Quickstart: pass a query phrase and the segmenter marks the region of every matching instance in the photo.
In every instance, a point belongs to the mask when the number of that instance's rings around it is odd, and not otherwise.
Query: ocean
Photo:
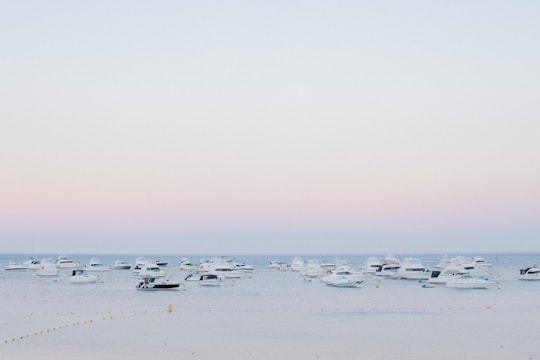
[[[540,254],[459,254],[465,256],[480,255],[493,262],[490,277],[494,284],[488,289],[451,289],[440,286],[425,289],[419,281],[370,278],[359,288],[334,288],[325,286],[317,279],[307,280],[296,272],[268,269],[267,264],[272,260],[290,263],[295,255],[240,255],[227,257],[256,266],[256,270],[238,279],[227,279],[218,287],[202,287],[195,282],[183,281],[188,272],[170,269],[185,256],[195,263],[209,255],[140,255],[169,262],[169,277],[184,283],[181,291],[136,291],[137,278],[128,270],[115,270],[99,273],[104,282],[92,284],[70,284],[68,269],[61,270],[58,277],[40,277],[29,271],[3,271],[10,261],[20,263],[31,257],[55,259],[57,255],[1,254],[0,261],[0,359],[122,359],[274,359],[291,358],[298,359],[540,359],[540,281],[518,281],[517,276],[521,267],[540,260]],[[353,267],[360,266],[370,255],[382,258],[385,254],[347,255],[297,255],[303,258],[333,262],[338,259],[347,261]],[[419,258],[426,267],[434,268],[443,254],[395,255],[400,259],[411,256]],[[96,255],[105,264],[111,265],[117,260],[134,263],[136,255]],[[87,263],[92,255],[62,254],[77,262]]]

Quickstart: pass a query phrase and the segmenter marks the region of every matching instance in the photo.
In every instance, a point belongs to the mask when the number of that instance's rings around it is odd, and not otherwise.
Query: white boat
[[[142,257],[137,257],[133,266],[131,266],[130,270],[131,270],[133,274],[139,274],[139,273],[141,269],[148,261],[146,258]]]
[[[268,265],[267,264],[267,268],[272,269],[281,269],[283,264],[285,264],[285,263],[278,261],[270,261]]]
[[[199,278],[198,284],[202,286],[219,286],[221,283],[221,279],[218,275],[214,274],[201,274]]]
[[[110,269],[111,268],[107,265],[104,265],[104,264],[100,262],[100,260],[94,257],[92,257],[87,265],[85,269],[88,271],[109,271]]]
[[[5,268],[6,271],[26,271],[28,268],[28,266],[24,264],[20,264],[12,262],[7,263],[9,264]]]
[[[532,264],[522,269],[520,269],[520,274],[518,275],[518,279],[521,280],[540,280],[540,269],[536,264]]]
[[[27,266],[28,270],[36,271],[37,270],[40,268],[41,262],[40,260],[36,260],[32,258],[29,259],[22,263]]]
[[[458,276],[455,276],[447,280],[445,287],[450,288],[475,289],[486,289],[491,286],[492,282],[486,278],[478,277],[474,277],[467,273],[465,273]]]
[[[384,258],[381,265],[377,270],[375,275],[384,277],[389,278],[398,278],[398,271],[401,267],[399,262],[397,258],[392,254],[387,254]]]
[[[101,280],[101,279],[98,275],[94,275],[86,273],[86,271],[82,269],[76,269],[74,270],[73,270],[71,275],[69,279],[70,282],[74,284],[93,283],[95,283]]]
[[[466,272],[463,267],[459,266],[448,266],[441,270],[433,270],[429,279],[428,278],[428,282],[432,284],[446,284],[447,281],[452,279],[457,276],[459,277]]]
[[[366,274],[359,272],[352,271],[348,265],[343,265],[325,275],[320,278],[321,282],[326,283],[355,282],[362,282],[369,278],[370,276]]]
[[[337,280],[335,281],[328,282],[324,285],[331,287],[350,288],[359,288],[363,282],[364,281],[344,280]]]
[[[138,283],[136,286],[137,290],[149,291],[164,290],[178,290],[181,284],[176,282],[171,282],[169,279],[146,276],[140,278]]]
[[[290,268],[290,270],[299,272],[304,270],[305,266],[304,261],[299,257],[295,257],[292,262]]]
[[[319,277],[324,275],[328,273],[327,272],[321,265],[319,261],[315,260],[308,260],[307,264],[304,270],[302,272],[301,270],[301,275],[306,276],[312,278]]]
[[[77,268],[81,267],[81,264],[77,262],[75,262],[71,260],[66,256],[58,256],[56,263],[56,266],[59,268]]]
[[[401,262],[401,266],[397,273],[401,279],[414,280],[428,280],[431,275],[431,271],[423,266],[419,259],[415,258],[406,258]]]
[[[113,269],[118,270],[129,270],[131,267],[131,265],[121,260],[116,260],[113,266]]]
[[[474,256],[473,259],[473,264],[479,267],[491,267],[494,263],[490,261],[488,261],[484,259],[480,256]]]
[[[375,257],[368,257],[367,261],[363,267],[363,271],[366,273],[375,274],[382,266],[383,265],[379,258]]]
[[[141,278],[146,277],[151,277],[156,278],[165,276],[167,272],[161,268],[156,264],[152,262],[146,262],[141,268],[138,274]]]
[[[193,263],[187,258],[182,258],[179,263],[175,266],[175,269],[182,270],[193,270],[197,268],[197,264]]]
[[[34,273],[38,276],[58,276],[59,272],[59,271],[55,263],[51,262],[53,261],[49,259],[43,259],[42,261],[41,259],[40,268]]]

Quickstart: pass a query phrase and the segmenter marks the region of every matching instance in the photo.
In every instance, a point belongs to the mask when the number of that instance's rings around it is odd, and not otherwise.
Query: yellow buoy
[[[169,304],[168,306],[168,310],[166,310],[170,313],[172,313],[172,304]]]

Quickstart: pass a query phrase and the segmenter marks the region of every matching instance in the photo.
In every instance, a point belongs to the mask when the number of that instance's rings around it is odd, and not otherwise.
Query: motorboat
[[[8,266],[6,266],[4,270],[9,271],[26,271],[28,268],[28,266],[24,264],[19,264],[14,262],[10,262],[9,261]]]
[[[378,269],[382,267],[382,263],[379,258],[375,257],[368,257],[364,266],[363,267],[363,271],[367,273],[374,274],[376,273]]]
[[[521,280],[540,280],[540,268],[535,264],[531,264],[526,267],[522,269],[520,269],[520,274],[518,275],[518,279]]]
[[[304,270],[305,266],[304,261],[299,257],[295,257],[292,262],[290,268],[290,270],[299,272]]]
[[[22,263],[27,266],[28,270],[36,271],[37,270],[40,268],[41,262],[40,260],[36,260],[36,259],[31,258]]]
[[[460,276],[466,272],[463,267],[459,266],[448,266],[441,270],[433,270],[429,279],[428,278],[428,283],[435,284],[446,284],[447,281],[450,280],[456,276]]]
[[[338,280],[327,282],[325,285],[329,287],[350,288],[359,288],[363,282],[363,280],[356,281],[347,279],[343,280]]]
[[[181,284],[176,282],[171,282],[169,279],[152,277],[150,276],[145,276],[140,278],[138,283],[135,288],[138,290],[148,291],[165,290],[178,290]]]
[[[284,263],[279,261],[270,261],[268,265],[267,264],[267,268],[272,269],[281,269],[282,265],[286,263]]]
[[[326,283],[337,283],[346,282],[353,283],[357,282],[361,283],[366,280],[370,276],[363,273],[351,271],[349,265],[344,265],[332,271],[325,275],[320,278],[321,282]]]
[[[324,275],[328,272],[322,267],[320,262],[316,260],[308,260],[307,264],[304,270],[302,272],[301,270],[301,275],[313,278],[319,277]]]
[[[58,256],[58,257],[56,261],[56,266],[59,268],[77,268],[81,267],[81,264],[73,261],[66,256]]]
[[[201,274],[199,278],[198,284],[202,286],[219,286],[221,283],[221,279],[218,275],[214,274]]]
[[[474,277],[467,273],[463,273],[458,276],[454,276],[446,281],[445,287],[450,288],[475,289],[486,289],[491,286],[492,282],[486,278],[482,277]]]
[[[166,271],[153,262],[146,262],[141,268],[138,274],[141,278],[146,277],[151,277],[155,278],[162,277],[166,275]]]
[[[59,272],[59,271],[56,264],[49,259],[42,259],[40,263],[40,268],[34,273],[38,276],[58,276]]]
[[[254,266],[250,264],[246,264],[242,262],[240,263],[235,262],[233,263],[234,267],[235,272],[236,271],[247,272],[251,272],[255,270],[255,268]]]
[[[183,279],[186,281],[199,281],[202,274],[198,272],[193,272],[189,274]]]
[[[111,268],[107,265],[104,265],[100,260],[94,257],[92,257],[87,265],[85,269],[88,271],[109,271],[110,269]]]
[[[400,268],[397,273],[401,279],[414,280],[428,280],[431,275],[431,271],[423,266],[419,259],[413,258],[406,258],[402,262]]]
[[[193,263],[187,258],[182,258],[179,263],[175,266],[175,269],[180,270],[193,270],[197,268],[197,264]]]
[[[137,257],[133,266],[131,266],[130,270],[131,270],[133,274],[139,274],[139,273],[141,269],[148,261],[146,258],[142,257]]]
[[[472,263],[479,267],[491,267],[494,263],[486,260],[480,256],[474,256],[473,259]]]
[[[401,266],[397,258],[392,254],[387,254],[384,258],[381,264],[374,275],[389,278],[398,278],[398,272]]]
[[[89,274],[83,269],[74,269],[76,270],[72,270],[72,273],[69,279],[70,282],[74,284],[95,283],[101,280],[101,278],[97,275]]]
[[[113,266],[113,269],[118,270],[129,270],[131,267],[131,265],[121,260],[116,260]]]

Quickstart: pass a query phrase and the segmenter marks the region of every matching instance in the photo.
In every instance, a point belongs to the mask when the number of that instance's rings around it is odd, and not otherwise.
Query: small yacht
[[[149,291],[164,290],[178,290],[181,284],[176,282],[171,282],[169,279],[159,278],[149,276],[145,276],[140,278],[138,283],[136,286],[137,290]]]
[[[146,258],[142,257],[137,257],[133,266],[131,266],[130,270],[131,270],[133,274],[139,274],[139,273],[141,269],[148,261]]]
[[[475,266],[480,267],[491,267],[494,263],[486,260],[480,256],[474,256],[472,261]]]
[[[95,283],[102,279],[97,275],[93,275],[86,273],[86,271],[82,269],[76,269],[74,270],[73,270],[71,275],[69,279],[70,282],[74,284]]]
[[[282,265],[286,263],[284,263],[279,261],[275,261],[273,260],[272,262],[271,260],[267,266],[267,268],[272,269],[281,269]]]
[[[221,279],[218,275],[214,274],[201,274],[199,278],[198,284],[202,286],[219,286],[221,283]]]
[[[88,271],[109,271],[110,269],[111,268],[107,265],[104,265],[104,264],[100,262],[100,260],[94,257],[92,257],[87,265],[85,269]]]
[[[59,271],[56,265],[52,260],[48,259],[42,259],[40,263],[40,268],[34,273],[38,276],[58,276],[59,272]]]
[[[154,278],[163,277],[166,275],[166,271],[161,268],[156,264],[152,262],[146,262],[141,268],[138,274],[141,278],[146,277],[152,277]]]
[[[28,266],[24,264],[20,264],[12,262],[9,262],[8,266],[5,267],[5,270],[8,271],[26,271],[28,268]]]
[[[299,257],[295,257],[292,262],[290,268],[290,270],[299,272],[304,270],[305,266],[304,261]]]
[[[467,273],[463,273],[458,276],[454,276],[446,281],[445,287],[450,288],[473,289],[486,289],[491,286],[492,282],[486,278],[480,277],[474,277]]]
[[[401,264],[401,266],[397,273],[401,279],[412,280],[428,280],[431,275],[431,271],[423,266],[419,259],[413,258],[405,258]]]
[[[58,256],[56,263],[56,266],[59,268],[77,268],[81,267],[81,264],[77,262],[75,262],[71,260],[66,256]]]
[[[197,268],[197,264],[193,263],[187,258],[182,258],[179,263],[175,266],[175,269],[180,270],[193,270]]]
[[[121,260],[116,260],[113,266],[113,269],[118,270],[129,270],[131,267],[131,265]]]
[[[518,275],[518,279],[521,280],[540,280],[540,268],[535,264],[531,264],[526,267],[522,269],[520,269],[520,274]]]

